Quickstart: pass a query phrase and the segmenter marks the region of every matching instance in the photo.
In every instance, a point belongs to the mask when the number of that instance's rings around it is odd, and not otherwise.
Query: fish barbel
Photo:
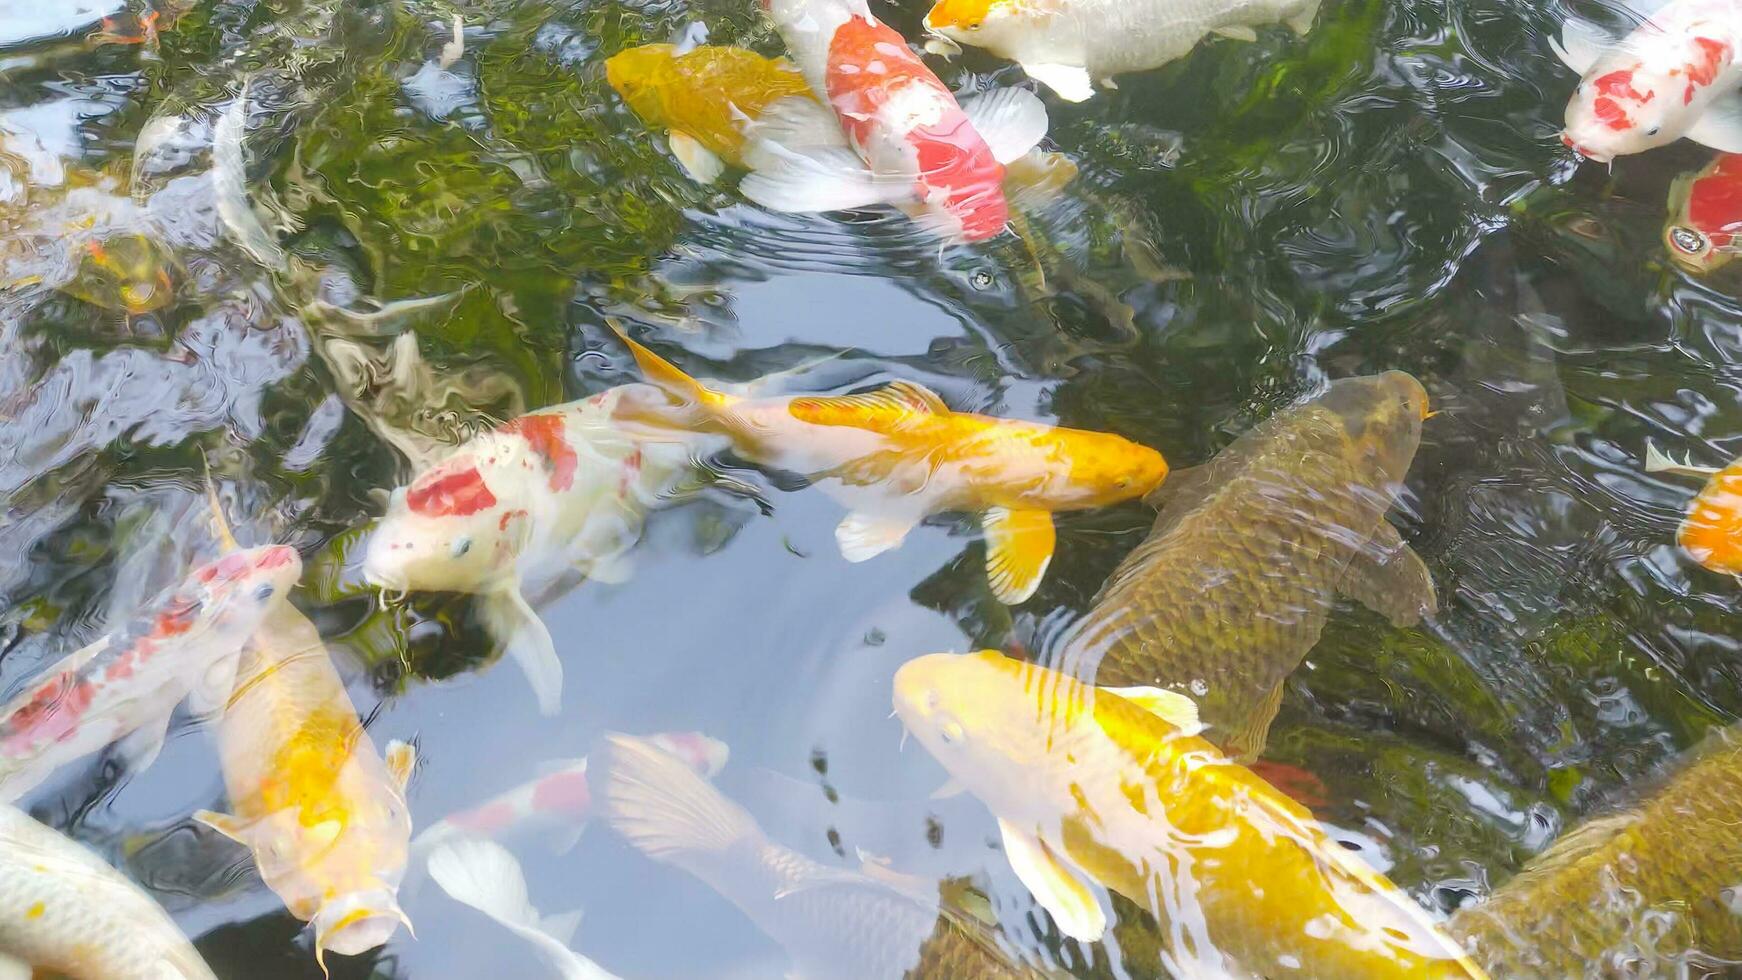
[[[1666,145],[1685,137],[1725,152],[1742,152],[1742,60],[1738,60],[1738,46],[1742,44],[1742,0],[1676,0],[1662,5],[1652,0],[1622,0],[1644,21],[1619,42],[1582,21],[1569,19],[1554,50],[1581,78],[1566,108],[1562,142],[1582,156],[1600,162]]]
[[[670,500],[683,479],[694,471],[687,448],[667,441],[633,439],[612,417],[626,390],[618,387],[579,401],[534,411],[472,438],[424,470],[410,484],[395,491],[367,547],[363,574],[372,585],[389,590],[459,592],[482,596],[484,622],[530,678],[542,713],[554,714],[560,705],[563,670],[550,634],[522,594],[525,581],[571,568],[599,581],[616,582],[628,577],[627,553],[639,539],[646,511]]]
[[[374,746],[313,623],[287,603],[267,618],[238,669],[236,686],[218,728],[218,743],[231,814],[200,811],[195,818],[252,851],[259,874],[295,917],[313,923],[317,959],[327,951],[353,956],[383,944],[402,923],[410,926],[395,897],[408,857],[411,823],[404,793],[416,758],[406,742],[390,742],[385,758]]]
[[[1160,511],[1151,533],[1107,580],[1090,611],[1063,642],[1060,668],[1105,687],[1151,686],[1188,692],[1197,704],[1208,738],[1240,760],[1258,755],[1281,700],[1284,681],[1318,640],[1338,593],[1356,599],[1401,625],[1413,624],[1437,605],[1428,569],[1384,519],[1416,454],[1429,401],[1419,382],[1401,372],[1335,381],[1322,394],[1277,413],[1237,439],[1206,465],[1177,473],[1161,488]]]
[[[1639,805],[1615,815],[1593,819],[1566,834],[1480,904],[1462,909],[1447,926],[1495,976],[1511,978],[1731,976],[1742,961],[1742,917],[1737,914],[1738,886],[1742,881],[1742,838],[1736,834],[1737,801],[1742,798],[1742,730],[1733,727],[1715,734],[1656,792]]]
[[[766,107],[787,97],[813,98],[809,84],[795,66],[784,59],[770,59],[748,49],[703,45],[683,53],[673,44],[648,44],[620,52],[606,61],[607,81],[646,124],[666,127],[672,153],[691,177],[702,183],[713,183],[727,165],[744,166],[745,124],[758,118]]]
[[[752,142],[744,158],[753,171],[739,186],[746,197],[773,210],[806,212],[853,209],[875,204],[900,205],[942,235],[972,242],[989,239],[1004,231],[1009,212],[1003,189],[1004,165],[1022,157],[1045,136],[1048,124],[1044,105],[1024,89],[1003,89],[963,104],[909,48],[902,36],[875,18],[865,0],[761,0],[809,84],[816,99],[788,98],[769,106],[751,128]]]
[[[1140,497],[1160,484],[1169,471],[1162,454],[1116,435],[952,411],[937,394],[913,382],[900,381],[860,395],[743,397],[711,390],[618,330],[646,375],[663,392],[654,399],[625,398],[616,409],[620,419],[698,433],[724,435],[743,458],[816,479],[851,511],[837,529],[837,542],[848,561],[863,561],[900,545],[912,528],[929,515],[947,511],[979,512],[987,537],[987,570],[994,594],[1005,603],[1017,604],[1032,596],[1052,559],[1056,539],[1053,512],[1107,506]]]
[[[0,803],[0,968],[10,961],[23,964],[23,977],[32,976],[31,968],[71,980],[215,980],[214,974],[162,908],[138,887],[89,850],[10,805]]]
[[[61,766],[116,742],[130,772],[149,766],[160,750],[175,706],[192,695],[197,714],[219,710],[233,680],[239,653],[262,619],[281,603],[302,573],[298,553],[288,546],[269,546],[234,552],[194,570],[182,583],[161,595],[120,628],[34,676],[23,692],[0,710],[0,800],[17,800]]]
[[[1028,75],[1052,88],[1060,97],[1077,102],[1092,98],[1095,82],[1107,83],[1117,74],[1153,69],[1189,53],[1204,36],[1214,33],[1241,40],[1256,40],[1255,27],[1284,22],[1301,35],[1311,28],[1321,0],[938,0],[926,17],[925,26],[935,36],[947,39],[943,47],[964,44],[982,48],[1020,63]]]
[[[1742,251],[1742,244],[1736,240],[1742,233],[1742,154],[1721,153],[1701,171],[1682,175],[1673,182],[1669,197],[1669,217],[1665,224],[1664,238],[1668,254],[1677,264],[1693,273],[1707,273],[1728,264]]]
[[[608,820],[629,842],[653,859],[682,868],[728,899],[789,952],[795,980],[888,980],[933,978],[1038,980],[1045,975],[1015,961],[999,947],[995,934],[979,920],[941,907],[935,886],[927,894],[914,883],[876,874],[826,866],[766,838],[750,814],[696,774],[686,763],[642,739],[613,735],[595,771]]]
[[[1189,698],[1155,689],[1098,690],[1062,674],[987,651],[970,655],[936,654],[909,661],[894,676],[894,706],[908,729],[960,784],[980,798],[998,819],[1011,866],[1066,934],[1087,942],[1101,938],[1107,917],[1090,880],[1124,895],[1162,921],[1169,968],[1176,976],[1292,976],[1347,980],[1355,978],[1481,978],[1486,976],[1405,894],[1326,834],[1308,812],[1195,734],[1196,722]]]

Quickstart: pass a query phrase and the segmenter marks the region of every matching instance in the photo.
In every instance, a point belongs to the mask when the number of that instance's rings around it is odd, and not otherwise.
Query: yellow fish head
[[[1342,428],[1352,460],[1375,469],[1378,474],[1395,481],[1403,480],[1419,446],[1424,421],[1431,414],[1427,392],[1413,376],[1400,371],[1390,371],[1374,376],[1345,379],[1334,382],[1318,402],[1322,408],[1332,413]]]
[[[894,680],[894,708],[908,730],[955,779],[981,799],[1000,817],[1041,820],[1058,817],[1043,801],[1070,797],[1064,790],[1050,786],[1050,778],[1063,771],[1066,749],[1079,725],[1094,723],[1086,686],[1075,680],[987,650],[971,654],[932,654],[909,661],[897,671]]]
[[[1064,430],[1059,434],[1067,440],[1070,486],[1081,498],[1074,503],[1084,506],[1105,506],[1145,496],[1161,485],[1169,471],[1168,464],[1159,452],[1116,435],[1078,430]]]
[[[649,44],[625,50],[614,55],[606,61],[606,80],[636,114],[646,121],[659,121],[661,114],[660,86],[664,73],[676,57],[676,47],[671,44]]]
[[[398,905],[395,889],[375,882],[371,887],[335,896],[322,904],[310,922],[315,932],[316,955],[325,971],[324,953],[329,951],[343,955],[358,955],[385,944],[402,924],[411,931],[411,922]]]
[[[87,302],[139,316],[168,305],[174,298],[175,259],[165,246],[146,236],[138,234],[124,234],[86,243],[83,259],[74,280],[65,287],[66,292]]]
[[[1020,28],[1030,28],[1029,15],[1039,12],[1038,5],[1022,0],[938,0],[925,18],[925,27],[932,32],[962,43],[985,47],[999,43],[1005,31]]]

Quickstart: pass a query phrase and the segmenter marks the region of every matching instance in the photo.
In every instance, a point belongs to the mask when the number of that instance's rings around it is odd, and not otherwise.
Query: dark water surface
[[[46,3],[0,3],[0,187],[25,186],[25,204],[0,204],[0,623],[0,683],[11,694],[41,665],[101,633],[112,607],[152,594],[213,545],[202,496],[208,463],[244,542],[293,542],[311,567],[293,601],[321,627],[377,740],[416,737],[421,762],[409,795],[419,827],[538,774],[540,762],[585,755],[602,732],[704,731],[732,747],[720,784],[780,840],[832,865],[857,866],[856,846],[920,874],[978,873],[1013,940],[1082,973],[1082,955],[1043,933],[973,800],[928,800],[945,776],[889,716],[891,673],[915,654],[991,646],[1046,651],[1154,520],[1141,504],[1061,516],[1058,557],[1036,597],[1008,612],[987,591],[976,522],[938,518],[871,564],[848,565],[833,544],[841,508],[818,492],[737,467],[768,506],[717,489],[652,516],[629,582],[562,590],[541,607],[569,671],[563,714],[544,719],[464,597],[420,596],[385,611],[356,568],[367,526],[412,467],[372,418],[442,445],[501,419],[639,378],[604,318],[624,318],[699,375],[741,382],[847,351],[801,375],[805,389],[841,391],[902,377],[934,387],[952,407],[1111,431],[1160,449],[1177,468],[1201,462],[1272,411],[1336,378],[1400,368],[1422,379],[1436,407],[1394,521],[1432,569],[1442,602],[1435,621],[1406,631],[1348,604],[1289,684],[1268,755],[1324,782],[1322,818],[1363,837],[1392,880],[1441,913],[1486,893],[1560,833],[1742,710],[1733,582],[1698,568],[1672,544],[1690,485],[1641,473],[1646,438],[1714,465],[1742,452],[1738,269],[1699,282],[1667,263],[1659,238],[1670,179],[1710,158],[1693,144],[1578,168],[1556,138],[1572,76],[1546,47],[1564,12],[1555,3],[1329,0],[1307,39],[1271,29],[1255,45],[1219,40],[1078,107],[1049,99],[1052,143],[1079,163],[1081,178],[1030,216],[1031,239],[942,248],[898,216],[775,216],[690,181],[604,82],[605,56],[706,25],[710,42],[781,51],[752,1],[195,0],[156,46],[84,44],[96,17],[60,16]],[[319,977],[300,927],[235,849],[188,818],[224,800],[209,732],[179,726],[157,765],[120,786],[93,760],[74,766],[26,800],[33,811],[102,851],[149,886],[224,977]],[[519,851],[541,911],[587,910],[573,947],[624,977],[780,976],[781,952],[727,902],[678,870],[651,863],[597,822],[572,852]],[[334,966],[335,977],[542,976],[530,949],[412,871],[405,904],[419,935]],[[135,315],[71,294],[90,228],[158,242],[174,301]],[[222,231],[210,176],[210,133],[245,81],[249,90],[247,181],[281,256],[263,263]],[[959,91],[1023,83],[1020,69],[974,53],[934,67]],[[894,27],[917,39],[925,3],[873,4]],[[466,22],[466,53],[446,71],[435,63],[456,11]],[[370,319],[334,310],[445,296],[401,316]]]

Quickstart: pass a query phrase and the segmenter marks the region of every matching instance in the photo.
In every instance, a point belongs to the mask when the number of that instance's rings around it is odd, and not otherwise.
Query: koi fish
[[[1677,542],[1696,562],[1715,572],[1742,576],[1742,460],[1738,460],[1723,469],[1695,466],[1688,462],[1676,462],[1648,443],[1644,470],[1649,473],[1660,472],[1704,478],[1708,481],[1689,506],[1687,516],[1678,527]]]
[[[1400,626],[1410,626],[1438,607],[1433,580],[1425,564],[1385,519],[1416,456],[1429,406],[1427,392],[1414,377],[1396,372],[1338,380],[1317,396],[1281,410],[1238,438],[1207,464],[1176,473],[1151,501],[1160,508],[1151,533],[1108,578],[1090,609],[1065,640],[1061,660],[1068,672],[1102,686],[1151,686],[1191,692],[1211,741],[1242,763],[1259,756],[1284,693],[1284,683],[1319,639],[1338,594],[1357,600]]]
[[[0,710],[0,800],[17,800],[62,766],[114,743],[128,771],[147,768],[160,752],[175,706],[186,698],[200,715],[220,709],[233,681],[239,652],[263,619],[279,606],[302,573],[298,553],[288,546],[269,546],[232,553],[194,570],[180,585],[164,593],[121,628],[62,660],[29,682],[26,690]]]
[[[648,44],[620,52],[606,61],[606,79],[624,101],[646,124],[666,127],[670,149],[688,176],[705,185],[717,180],[727,165],[742,167],[746,143],[744,124],[757,119],[768,105],[788,97],[812,99],[810,86],[798,69],[785,59],[770,59],[748,49],[706,45],[682,52],[673,44]]]
[[[609,735],[600,768],[604,806],[612,827],[647,856],[695,876],[739,908],[766,934],[788,951],[794,980],[892,980],[933,977],[957,980],[1038,980],[1042,975],[1000,949],[995,933],[977,918],[940,904],[938,889],[869,866],[864,872],[826,866],[765,837],[752,816],[677,759],[641,738]]]
[[[1562,142],[1584,157],[1600,162],[1662,146],[1685,137],[1725,152],[1742,152],[1742,64],[1736,56],[1742,41],[1742,3],[1737,0],[1674,0],[1649,13],[1644,22],[1619,43],[1581,21],[1568,21],[1558,43],[1551,42],[1559,58],[1582,77],[1567,107]]]
[[[627,553],[639,538],[645,512],[670,497],[691,468],[688,450],[669,442],[632,439],[612,418],[625,390],[618,387],[586,399],[533,412],[470,439],[394,493],[365,553],[364,575],[373,586],[390,590],[462,592],[482,596],[485,623],[527,674],[544,714],[555,714],[560,704],[563,671],[549,632],[523,596],[523,581],[570,567],[598,581],[618,582],[628,577]]]
[[[581,916],[578,911],[544,918],[531,903],[522,867],[506,849],[491,840],[459,839],[440,843],[429,859],[430,874],[449,896],[478,910],[531,943],[562,980],[618,980],[617,977],[568,947]]]
[[[1742,154],[1720,154],[1700,172],[1681,175],[1673,182],[1670,194],[1670,217],[1665,227],[1664,238],[1670,258],[1689,271],[1698,274],[1708,273],[1730,263],[1742,249],[1736,238],[1742,233]]]
[[[422,831],[412,843],[413,853],[430,853],[437,845],[464,838],[500,839],[504,837],[539,834],[554,837],[559,854],[572,849],[593,814],[593,802],[587,779],[587,759],[552,764],[540,778],[509,790],[472,809],[446,817]],[[646,740],[681,760],[708,779],[718,774],[728,759],[729,749],[724,743],[696,732],[654,734]]]
[[[1189,697],[1153,688],[1098,689],[1053,671],[986,651],[972,655],[934,654],[906,662],[894,676],[894,706],[909,731],[959,783],[985,803],[999,822],[1005,854],[1018,876],[1069,937],[1097,941],[1107,928],[1106,915],[1093,883],[1120,893],[1165,923],[1164,966],[1174,976],[1301,976],[1347,978],[1486,978],[1485,974],[1409,896],[1340,845],[1303,808],[1193,734],[1200,726]]]
[[[317,960],[323,965],[326,951],[353,956],[384,944],[401,923],[411,925],[397,903],[397,890],[406,868],[411,827],[404,791],[415,762],[414,748],[401,741],[390,742],[385,757],[376,750],[313,623],[286,603],[269,615],[246,652],[217,730],[220,758],[232,814],[201,810],[194,819],[251,850],[261,877],[296,917],[313,924]]]
[[[0,975],[27,977],[47,974],[79,980],[216,980],[214,974],[164,910],[138,887],[89,850],[10,805],[0,804]]]
[[[1732,727],[1714,735],[1684,761],[1662,787],[1632,808],[1590,820],[1563,836],[1481,903],[1459,910],[1447,926],[1497,977],[1567,977],[1603,975],[1670,977],[1730,974],[1726,967],[1742,961],[1742,928],[1730,899],[1742,874],[1742,844],[1732,830],[1742,790],[1742,730]]]
[[[1303,36],[1313,24],[1321,0],[1020,0],[938,0],[926,17],[925,26],[933,38],[926,46],[935,53],[954,54],[964,44],[982,48],[1020,63],[1026,73],[1069,101],[1080,102],[1093,97],[1095,81],[1112,88],[1114,75],[1153,69],[1188,54],[1205,36],[1214,33],[1238,40],[1255,41],[1257,27],[1282,22]]]
[[[919,522],[935,512],[979,511],[987,538],[987,570],[994,595],[1007,604],[1017,604],[1032,596],[1052,559],[1056,538],[1052,512],[1107,506],[1143,496],[1163,482],[1169,469],[1160,453],[1115,435],[953,411],[932,390],[903,380],[864,394],[836,396],[744,397],[711,390],[618,330],[645,374],[665,394],[624,400],[619,418],[729,438],[735,452],[753,462],[808,476],[851,509],[835,534],[846,560],[859,563],[898,546]]]
[[[744,158],[753,171],[739,186],[747,198],[773,210],[803,212],[845,210],[880,204],[902,205],[927,227],[974,243],[1002,233],[1010,213],[1003,188],[1004,165],[1022,157],[1046,135],[1045,107],[1028,91],[1008,88],[961,104],[897,33],[873,17],[865,0],[763,0],[764,9],[781,34],[818,99],[790,98],[771,104],[750,128],[752,140]]]
[[[133,315],[141,315],[166,306],[174,299],[175,287],[172,277],[176,262],[165,246],[150,237],[135,232],[86,242],[84,259],[76,276],[60,289],[74,297],[104,308],[120,310]]]

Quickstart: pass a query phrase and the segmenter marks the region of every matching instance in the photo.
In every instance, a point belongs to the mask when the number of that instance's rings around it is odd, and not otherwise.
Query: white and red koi
[[[1742,60],[1742,0],[1673,0],[1651,12],[1639,27],[1617,42],[1583,22],[1569,21],[1555,49],[1560,58],[1583,76],[1567,107],[1562,143],[1598,163],[1661,146],[1685,137],[1726,152],[1742,152]]]
[[[874,18],[865,0],[763,0],[764,9],[786,40],[794,58],[822,104],[807,98],[786,98],[769,107],[749,130],[752,139],[744,157],[753,171],[739,186],[748,198],[773,210],[808,212],[851,209],[877,204],[903,205],[921,221],[968,241],[986,240],[1002,232],[1010,215],[1003,188],[1004,165],[1023,156],[1045,136],[1048,118],[1040,101],[1026,90],[1004,89],[963,105],[893,30]]]
[[[1727,264],[1742,252],[1738,237],[1742,235],[1742,154],[1718,154],[1708,166],[1697,172],[1682,175],[1673,183],[1670,195],[1670,215],[1665,227],[1664,239],[1670,258],[1691,272],[1707,273]]]
[[[413,842],[414,852],[427,853],[436,845],[465,837],[501,840],[536,835],[551,838],[560,853],[572,848],[593,815],[593,801],[588,782],[586,758],[553,763],[540,778],[513,788],[474,808],[449,816],[425,829]],[[712,778],[724,767],[730,753],[726,744],[697,732],[651,734],[646,740],[682,760],[705,777]]]
[[[523,595],[523,582],[571,568],[600,581],[620,581],[627,575],[626,554],[639,538],[646,510],[671,497],[692,463],[682,445],[631,438],[612,419],[623,389],[618,387],[584,400],[535,411],[467,441],[395,493],[367,548],[363,572],[371,584],[388,590],[461,592],[483,596],[485,622],[529,676],[544,714],[554,714],[560,703],[562,668],[549,633]]]
[[[415,751],[406,742],[391,742],[384,756],[372,742],[312,621],[285,603],[263,621],[240,665],[217,732],[231,814],[198,811],[196,819],[252,850],[260,876],[294,915],[313,924],[316,956],[323,963],[326,950],[352,956],[384,944],[406,918],[396,899],[408,858],[411,823],[404,792],[415,762]]]
[[[176,704],[193,694],[198,711],[216,711],[228,695],[239,653],[262,619],[281,603],[302,573],[298,552],[287,546],[269,546],[234,552],[195,570],[176,588],[165,593],[126,625],[59,662],[30,683],[26,690],[0,711],[0,799],[13,801],[37,785],[57,768],[120,740],[120,753],[131,771],[145,768],[156,758]]]

